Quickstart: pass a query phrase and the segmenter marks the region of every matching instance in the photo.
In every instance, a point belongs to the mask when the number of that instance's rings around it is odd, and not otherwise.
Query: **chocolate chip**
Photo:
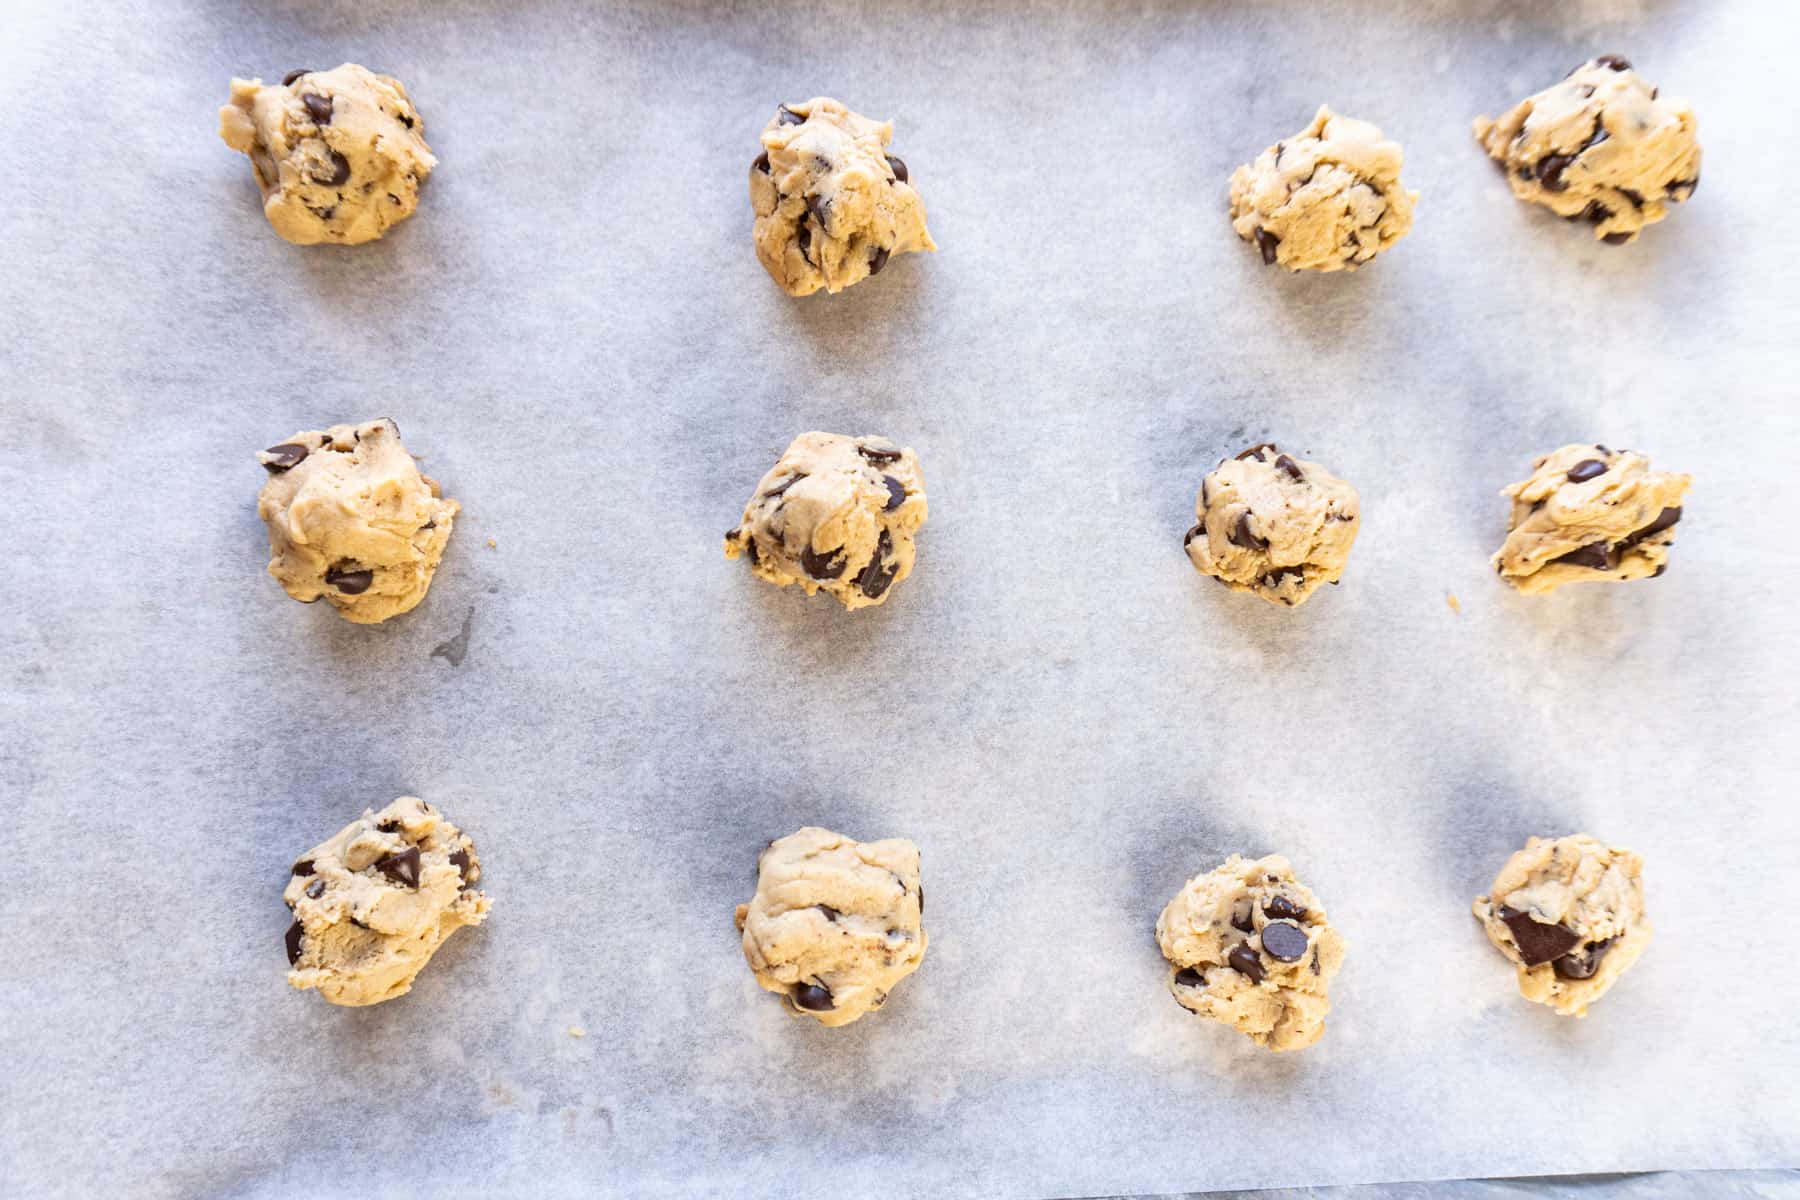
[[[465,890],[473,881],[470,873],[474,869],[472,857],[467,849],[459,849],[448,856],[450,862],[457,867],[462,880],[462,886]]]
[[[1321,969],[1318,951],[1315,949],[1310,964],[1310,970],[1313,975],[1317,976],[1321,974]]]
[[[310,860],[302,860],[293,864],[291,871],[292,876],[307,877],[312,876],[315,872],[314,862]]]
[[[1650,577],[1652,579],[1661,577],[1666,571],[1668,564],[1664,563],[1658,565]]]
[[[876,247],[870,254],[868,275],[873,276],[880,273],[887,263],[892,252],[886,247]]]
[[[815,906],[824,914],[828,921],[835,923],[840,915],[842,915],[840,911],[829,905],[821,904]],[[890,934],[897,931],[889,930]]]
[[[886,160],[898,182],[907,182],[909,178],[909,171],[904,161],[892,155],[887,155]]]
[[[1595,570],[1612,570],[1617,564],[1610,547],[1606,542],[1602,541],[1584,546],[1551,560],[1554,563],[1560,563]]]
[[[1569,184],[1562,177],[1563,173],[1574,161],[1574,155],[1553,154],[1545,157],[1537,163],[1536,170],[1537,179],[1548,191],[1560,193],[1567,190]]]
[[[919,911],[922,919],[925,903],[925,895],[923,889],[922,882],[917,889]]]
[[[1265,970],[1255,951],[1246,943],[1241,943],[1227,954],[1227,964],[1246,977],[1254,984],[1259,984],[1264,978]]]
[[[325,575],[325,582],[343,594],[352,595],[362,594],[372,585],[373,573],[371,569],[345,569],[341,564],[328,569]]]
[[[1188,545],[1197,538],[1205,535],[1205,528],[1204,523],[1197,523],[1188,531],[1184,537],[1184,547]]]
[[[1305,576],[1303,568],[1294,566],[1279,568],[1264,575],[1260,581],[1264,587],[1275,589],[1280,587],[1285,579],[1291,576],[1304,584]]]
[[[892,549],[892,538],[885,528],[880,535],[875,553],[856,581],[859,588],[869,599],[879,599],[891,585],[900,568],[897,562],[891,567],[884,566],[884,561]]]
[[[322,126],[331,125],[334,106],[333,98],[313,93],[307,93],[302,96],[302,102],[315,124]]]
[[[1257,227],[1254,236],[1261,253],[1265,265],[1274,265],[1277,261],[1277,249],[1279,245],[1280,239],[1263,228]]]
[[[744,541],[744,547],[749,563],[754,567],[760,561],[756,543],[753,535],[746,534]]]
[[[303,935],[303,925],[298,921],[294,921],[285,935],[285,943],[290,965],[296,965],[302,951]]]
[[[1580,941],[1579,936],[1561,924],[1554,924],[1537,921],[1526,912],[1503,905],[1496,913],[1510,930],[1522,961],[1528,967],[1533,967],[1564,955]]]
[[[1277,895],[1264,902],[1263,910],[1266,916],[1278,920],[1302,921],[1308,916],[1308,910],[1285,896]]]
[[[1275,466],[1279,469],[1285,471],[1295,482],[1304,482],[1305,477],[1303,472],[1292,458],[1285,454],[1279,454],[1275,461]]]
[[[1601,941],[1587,943],[1578,950],[1557,958],[1553,962],[1553,971],[1559,977],[1571,980],[1583,980],[1591,978],[1598,970],[1602,960],[1617,939],[1609,938]]]
[[[792,996],[794,1003],[800,1008],[815,1011],[831,1011],[834,1006],[833,997],[828,989],[818,984],[801,984],[794,989]]]
[[[1584,482],[1598,477],[1607,471],[1607,465],[1602,461],[1595,459],[1587,459],[1579,462],[1569,469],[1566,475],[1568,481],[1574,483]]]
[[[272,474],[278,474],[288,470],[305,460],[309,453],[308,447],[295,443],[284,443],[270,447],[263,451],[259,459],[266,470]]]
[[[857,449],[859,454],[866,460],[877,465],[899,461],[903,456],[900,450],[858,444]]]
[[[382,832],[391,833],[399,832],[402,827],[400,821],[393,819],[389,819],[379,823],[376,827],[378,831]]]
[[[1183,967],[1174,975],[1174,983],[1179,986],[1190,987],[1204,987],[1205,983],[1204,978],[1198,971],[1190,967]]]
[[[829,237],[828,218],[831,206],[829,201],[820,199],[816,197],[807,197],[806,202],[806,211],[816,219],[822,234]]]
[[[326,885],[324,879],[316,879],[306,888],[305,893],[308,898],[317,899],[323,895]]]
[[[1296,924],[1284,920],[1267,923],[1262,929],[1261,936],[1263,949],[1271,956],[1283,962],[1296,962],[1306,953],[1308,942],[1307,934]]]
[[[282,80],[282,86],[290,86],[299,79],[313,72],[309,69],[302,69],[289,72]]]
[[[1603,235],[1601,240],[1606,243],[1612,245],[1622,245],[1630,242],[1632,238],[1632,234],[1628,232],[1614,232]]]
[[[1234,458],[1239,461],[1254,459],[1258,461],[1263,461],[1263,451],[1276,452],[1279,448],[1273,443],[1259,443],[1237,454]]]
[[[807,118],[784,105],[779,108],[778,119],[779,124],[784,126],[802,124]]]
[[[889,492],[889,497],[882,511],[894,511],[903,505],[907,499],[907,495],[904,485],[898,480],[891,476],[883,475],[883,480]]]
[[[1671,192],[1685,190],[1687,195],[1683,197],[1672,197],[1673,199],[1682,200],[1690,198],[1697,189],[1699,179],[1696,177],[1692,179],[1678,180],[1671,181],[1665,186],[1665,190]]]
[[[1617,72],[1631,70],[1632,64],[1622,56],[1614,54],[1606,54],[1593,59],[1593,65],[1607,68]]]
[[[1250,511],[1246,510],[1241,512],[1229,535],[1229,539],[1233,544],[1243,548],[1266,550],[1270,543],[1253,532],[1250,527]]]
[[[810,263],[810,250],[811,234],[809,226],[802,220],[796,227],[796,239],[797,245],[804,258]]]
[[[349,161],[339,152],[333,150],[329,152],[333,165],[333,174],[329,177],[321,177],[315,174],[311,177],[314,182],[327,186],[338,186],[348,181],[351,175],[351,167]]]
[[[1622,551],[1631,548],[1640,542],[1677,524],[1681,518],[1682,510],[1679,506],[1664,509],[1648,524],[1634,531],[1615,545],[1615,549]]]
[[[1235,928],[1246,933],[1250,933],[1254,930],[1252,910],[1247,908],[1241,916],[1234,913],[1230,923]]]
[[[1620,188],[1619,191],[1633,206],[1641,209],[1644,204],[1644,198],[1642,194],[1632,189]]]
[[[803,473],[796,473],[774,487],[762,493],[763,499],[772,498],[781,496],[789,489],[807,476]]]
[[[764,151],[753,161],[752,169],[767,174],[771,174],[771,166],[768,153]]]
[[[390,879],[416,890],[420,885],[420,849],[416,846],[409,846],[407,849],[380,859],[373,865]]]
[[[841,547],[832,550],[826,554],[819,554],[809,545],[802,552],[800,558],[803,567],[809,576],[821,580],[834,580],[842,575],[847,565],[847,557]]]
[[[1584,210],[1569,219],[1574,220],[1584,219],[1593,224],[1599,224],[1611,218],[1614,214],[1613,210],[1597,201],[1591,201]]]

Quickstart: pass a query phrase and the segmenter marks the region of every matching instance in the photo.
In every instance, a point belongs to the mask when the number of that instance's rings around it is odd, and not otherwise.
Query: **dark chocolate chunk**
[[[907,494],[904,485],[894,477],[884,475],[883,480],[889,492],[889,498],[884,507],[884,511],[894,511],[904,504],[907,498]]]
[[[880,273],[887,263],[892,252],[886,247],[876,247],[872,250],[869,260],[869,275],[873,276]]]
[[[792,996],[794,1003],[800,1008],[815,1011],[831,1011],[834,1007],[833,997],[828,989],[818,984],[800,984],[794,989]]]
[[[293,864],[291,871],[292,876],[308,877],[316,873],[313,860],[302,860]]]
[[[462,881],[462,886],[465,890],[472,881],[471,872],[474,868],[472,857],[467,849],[459,849],[448,856],[450,862],[457,867]]]
[[[304,106],[316,125],[325,126],[331,124],[334,106],[333,98],[313,93],[306,93],[301,97]]]
[[[797,483],[808,477],[803,473],[796,473],[774,487],[762,493],[763,499],[772,498],[780,496]]]
[[[1292,458],[1285,454],[1279,454],[1275,461],[1275,467],[1287,473],[1295,482],[1304,482],[1305,477],[1303,472]]]
[[[898,182],[907,182],[909,178],[909,170],[904,161],[895,156],[887,155],[886,160]]]
[[[1263,228],[1258,226],[1254,235],[1265,265],[1274,265],[1277,261],[1277,252],[1280,239]]]
[[[420,849],[410,845],[407,849],[380,859],[373,865],[390,879],[416,890],[420,885]]]
[[[328,569],[325,575],[325,582],[343,594],[350,595],[362,594],[372,585],[373,573],[371,569],[347,569],[340,564]]]
[[[1597,201],[1590,201],[1586,208],[1580,213],[1568,219],[1573,220],[1579,220],[1584,219],[1593,224],[1600,224],[1614,216],[1613,210]]]
[[[828,219],[831,206],[829,202],[816,197],[809,196],[806,200],[806,211],[817,220],[821,233],[829,237],[829,223]]]
[[[759,556],[754,536],[746,532],[744,539],[744,547],[749,562],[753,567],[758,564]]]
[[[1265,915],[1276,920],[1302,921],[1308,916],[1308,910],[1284,895],[1277,895],[1265,901],[1263,908]]]
[[[1254,533],[1250,526],[1250,511],[1246,510],[1240,514],[1229,535],[1229,540],[1235,545],[1245,548],[1265,550],[1269,547],[1269,542]]]
[[[1254,983],[1259,984],[1264,978],[1265,970],[1257,954],[1247,943],[1238,944],[1227,956],[1227,964]]]
[[[329,151],[333,166],[333,173],[328,177],[312,176],[313,181],[322,185],[335,187],[341,185],[349,180],[351,176],[351,167],[347,158],[335,150]]]
[[[809,227],[803,219],[796,227],[796,239],[797,245],[804,258],[810,263],[810,254],[811,232]]]
[[[1198,537],[1205,536],[1205,527],[1203,523],[1197,523],[1188,531],[1184,537],[1184,547],[1188,545]]]
[[[1259,443],[1237,454],[1234,458],[1239,461],[1253,459],[1264,462],[1263,451],[1278,452],[1278,447],[1273,443]]]
[[[1598,970],[1602,960],[1617,939],[1609,938],[1600,941],[1587,943],[1579,949],[1557,958],[1552,962],[1554,974],[1562,978],[1572,980],[1583,980],[1591,978]]]
[[[819,554],[809,544],[802,552],[800,557],[801,563],[808,575],[815,579],[824,580],[833,580],[839,578],[846,568],[848,559],[841,546],[825,554]]]
[[[1574,483],[1584,482],[1598,477],[1607,471],[1607,466],[1603,461],[1595,459],[1587,459],[1579,462],[1569,469],[1566,475],[1568,481]]]
[[[1631,70],[1632,64],[1622,56],[1615,54],[1607,54],[1599,56],[1593,60],[1594,65],[1607,68],[1617,72]]]
[[[299,79],[311,73],[311,69],[302,69],[289,72],[282,80],[282,86],[290,86]]]
[[[1308,944],[1307,934],[1298,925],[1285,920],[1266,923],[1262,930],[1261,935],[1263,950],[1272,957],[1284,962],[1297,962],[1306,952]]]
[[[919,911],[922,919],[925,904],[923,887],[921,882],[917,890]]]
[[[1668,564],[1664,563],[1658,565],[1650,577],[1652,579],[1661,577],[1666,571]]]
[[[1551,560],[1555,563],[1561,563],[1596,570],[1612,570],[1617,564],[1609,545],[1602,541],[1584,546]]]
[[[778,119],[780,125],[796,125],[804,123],[806,117],[783,105],[779,108]]]
[[[1644,540],[1677,524],[1681,518],[1682,511],[1680,507],[1664,508],[1659,515],[1646,525],[1634,531],[1616,544],[1615,549],[1621,551],[1629,549]]]
[[[308,447],[295,443],[284,443],[270,447],[263,452],[262,466],[272,474],[282,473],[303,462],[309,453]]]
[[[866,460],[877,465],[899,461],[903,455],[900,450],[858,444],[857,449],[859,454]]]
[[[827,920],[836,923],[838,917],[842,915],[840,911],[829,905],[821,904],[815,906],[824,914]],[[897,931],[889,931],[890,934]]]
[[[1502,905],[1495,914],[1509,927],[1524,966],[1533,967],[1560,957],[1573,948],[1580,940],[1579,936],[1561,924],[1544,923],[1533,919],[1529,913]]]
[[[1619,191],[1633,206],[1641,209],[1645,202],[1642,194],[1632,189],[1620,188]]]
[[[378,831],[383,832],[392,833],[399,832],[402,827],[401,823],[397,820],[393,819],[389,819],[379,823],[376,827]]]
[[[1562,177],[1566,168],[1574,162],[1574,155],[1554,154],[1545,157],[1538,162],[1536,168],[1537,179],[1548,191],[1561,192],[1567,190],[1569,184]]]
[[[1190,967],[1184,967],[1177,971],[1173,978],[1174,983],[1179,986],[1190,987],[1205,987],[1204,977],[1198,971]]]
[[[1632,234],[1628,232],[1614,232],[1603,235],[1601,240],[1607,244],[1612,245],[1622,245],[1630,242],[1632,238]]]
[[[752,169],[767,174],[771,174],[771,166],[768,154],[765,150],[753,161]]]
[[[1247,909],[1240,915],[1235,913],[1231,919],[1231,925],[1242,932],[1249,933],[1253,932],[1254,927],[1252,910]]]
[[[291,924],[285,936],[285,943],[290,965],[296,964],[302,952],[303,934],[303,926],[298,920]]]
[[[885,528],[880,535],[874,556],[856,580],[858,587],[869,599],[879,599],[891,585],[900,568],[898,563],[888,566],[884,565],[886,558],[892,549],[892,538]]]
[[[1678,191],[1686,191],[1686,196],[1671,196],[1672,199],[1679,201],[1690,198],[1697,189],[1699,179],[1696,177],[1692,179],[1678,180],[1671,181],[1665,185],[1665,190],[1671,193]]]
[[[326,888],[325,880],[316,878],[305,890],[306,897],[317,899],[322,896]]]

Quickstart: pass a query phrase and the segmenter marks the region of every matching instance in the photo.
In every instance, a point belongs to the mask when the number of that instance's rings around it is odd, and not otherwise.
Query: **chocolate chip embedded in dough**
[[[1617,72],[1624,72],[1632,69],[1632,64],[1622,56],[1615,54],[1607,54],[1596,57],[1593,61],[1594,66],[1604,67]]]
[[[1264,228],[1258,226],[1254,235],[1265,265],[1274,265],[1277,261],[1277,252],[1280,240],[1277,236],[1270,233]]]
[[[286,950],[290,965],[295,965],[301,955],[304,935],[303,925],[298,921],[294,921],[290,926],[285,936]]]
[[[312,876],[315,872],[315,866],[313,860],[302,860],[293,864],[290,875],[302,877]]]
[[[847,565],[848,558],[841,546],[823,554],[819,554],[809,544],[801,553],[800,559],[803,567],[810,577],[821,580],[834,580],[841,577]]]
[[[1304,921],[1308,915],[1308,910],[1284,895],[1277,895],[1265,901],[1263,908],[1265,915],[1272,919],[1279,920]]]
[[[858,444],[857,449],[858,453],[866,460],[877,465],[899,461],[904,456],[901,450]]]
[[[448,856],[450,862],[457,867],[462,881],[461,888],[466,890],[473,881],[470,874],[474,869],[472,857],[467,849],[459,849]]]
[[[886,160],[898,182],[907,182],[909,178],[909,170],[904,161],[895,156],[887,155]]]
[[[1205,983],[1204,978],[1198,971],[1190,967],[1184,967],[1177,971],[1173,977],[1175,985],[1187,987],[1204,987]]]
[[[1552,154],[1538,161],[1536,168],[1536,178],[1550,192],[1562,192],[1567,190],[1569,184],[1563,177],[1563,173],[1574,161],[1574,156],[1562,154]]]
[[[1607,472],[1607,465],[1602,461],[1595,459],[1587,459],[1579,462],[1569,469],[1566,475],[1568,481],[1574,483],[1586,482]]]
[[[772,488],[762,493],[764,499],[779,497],[796,484],[807,477],[804,473],[796,473]]]
[[[1188,531],[1184,537],[1184,547],[1188,545],[1198,537],[1205,537],[1205,528],[1204,523],[1197,523]]]
[[[330,150],[329,154],[333,165],[333,172],[329,177],[311,176],[314,182],[327,186],[335,187],[341,185],[349,180],[352,172],[350,163],[346,157],[335,150]]]
[[[889,497],[882,511],[894,511],[903,505],[907,499],[907,495],[904,485],[894,477],[883,475],[883,481],[889,492]]]
[[[1245,933],[1251,933],[1254,929],[1252,909],[1246,908],[1242,915],[1234,913],[1230,922],[1233,927]]]
[[[378,860],[374,866],[390,879],[416,890],[420,887],[420,849],[414,845],[406,849]]]
[[[310,69],[302,69],[289,72],[282,80],[282,86],[290,86],[299,79],[314,72]]]
[[[328,569],[325,575],[325,582],[344,595],[358,595],[367,591],[373,580],[373,572],[369,569],[347,569],[342,563]]]
[[[783,105],[781,105],[778,114],[778,121],[781,126],[804,124],[807,117]]]
[[[1305,478],[1304,473],[1292,457],[1286,454],[1279,454],[1275,460],[1275,466],[1286,473],[1296,482],[1304,482]]]
[[[317,899],[321,897],[326,889],[325,880],[316,878],[305,890],[305,894],[308,898]]]
[[[771,174],[771,166],[768,152],[764,151],[753,161],[752,169],[767,174]]]
[[[1270,544],[1267,540],[1254,533],[1250,526],[1251,513],[1247,510],[1241,512],[1229,535],[1229,539],[1233,544],[1243,548],[1262,550],[1268,549]]]
[[[1608,542],[1601,541],[1584,546],[1553,559],[1552,563],[1559,563],[1596,570],[1611,570],[1617,565]]]
[[[334,110],[333,98],[315,93],[307,93],[302,96],[302,103],[316,125],[326,126],[331,124]]]
[[[869,275],[873,276],[880,273],[887,263],[892,252],[886,247],[875,247],[872,252],[869,261]]]
[[[899,570],[899,563],[890,567],[883,564],[892,547],[892,537],[887,530],[882,530],[875,553],[856,581],[859,588],[868,599],[879,599],[892,584]]]
[[[1257,461],[1265,461],[1263,456],[1265,451],[1273,453],[1278,451],[1278,447],[1273,443],[1266,442],[1257,444],[1246,449],[1235,456],[1236,460],[1241,461],[1253,459]]]
[[[1601,941],[1588,943],[1577,950],[1556,958],[1552,964],[1554,973],[1560,978],[1577,981],[1591,978],[1599,969],[1601,962],[1616,940],[1610,937]]]
[[[296,443],[283,443],[268,448],[259,455],[259,461],[270,474],[283,473],[305,460],[310,451],[306,446]]]
[[[830,991],[819,984],[801,984],[794,989],[792,996],[794,1003],[800,1008],[812,1011],[831,1011],[834,1007],[834,1000]]]
[[[1601,240],[1607,244],[1612,245],[1621,245],[1626,244],[1632,240],[1632,234],[1628,232],[1615,232],[1603,235]]]
[[[1529,913],[1503,905],[1495,913],[1511,932],[1522,961],[1527,967],[1534,967],[1564,955],[1580,942],[1579,936],[1563,925],[1536,921]]]
[[[1283,920],[1270,922],[1264,925],[1261,934],[1263,950],[1272,957],[1284,962],[1295,962],[1304,956],[1308,945],[1307,934],[1296,924]]]
[[[1266,972],[1256,952],[1246,943],[1241,943],[1230,951],[1227,956],[1227,964],[1255,984],[1262,982]]]
[[[1669,507],[1664,509],[1652,521],[1629,534],[1613,547],[1621,552],[1635,546],[1645,539],[1671,528],[1679,522],[1683,511],[1681,507]]]

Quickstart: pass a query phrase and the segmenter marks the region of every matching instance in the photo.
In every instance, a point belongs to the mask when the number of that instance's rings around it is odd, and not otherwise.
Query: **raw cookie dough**
[[[1303,603],[1320,585],[1338,582],[1359,528],[1359,497],[1353,486],[1329,473],[1322,465],[1283,454],[1273,443],[1262,443],[1224,461],[1204,478],[1196,505],[1197,523],[1185,536],[1185,548],[1196,569],[1232,587],[1290,607]]]
[[[1418,194],[1401,186],[1402,149],[1371,123],[1341,116],[1322,105],[1309,126],[1298,134],[1267,149],[1251,163],[1239,167],[1230,178],[1230,214],[1238,236],[1257,245],[1266,264],[1279,264],[1292,270],[1354,270],[1394,244],[1410,230]]]
[[[1518,199],[1546,206],[1565,219],[1590,221],[1596,237],[1611,244],[1631,243],[1645,226],[1664,220],[1670,204],[1687,200],[1698,186],[1701,156],[1694,113],[1685,101],[1662,97],[1621,56],[1605,55],[1583,64],[1556,85],[1526,99],[1497,120],[1481,117],[1474,122],[1475,137],[1504,173]]]
[[[856,114],[837,101],[823,97],[779,108],[761,135],[763,151],[751,165],[749,183],[755,217],[754,240],[758,257],[774,280],[794,297],[808,295],[823,287],[833,294],[880,272],[893,255],[937,249],[925,225],[925,211],[903,161],[885,152],[893,127]]]
[[[797,437],[760,483],[744,510],[740,525],[725,535],[724,550],[728,560],[747,555],[757,576],[782,587],[798,582],[809,596],[822,589],[850,609],[883,603],[892,585],[909,576],[915,559],[914,535],[927,519],[928,509],[921,471],[913,451],[875,436],[853,437],[810,431]]]
[[[425,802],[414,797],[400,797],[378,813],[370,811],[295,862],[283,898],[296,917],[286,936],[290,984],[297,989],[316,988],[331,1003],[348,1006],[371,1005],[403,995],[440,946],[461,926],[480,924],[491,907],[487,894],[474,889],[483,874],[472,841]]]
[[[269,221],[280,236],[295,244],[335,243],[356,244],[376,239],[416,210],[419,186],[437,163],[422,135],[423,123],[399,81],[348,62],[330,71],[291,72],[279,86],[233,78],[229,103],[220,109],[220,134],[227,144],[250,157]]]
[[[294,599],[308,604],[322,597],[354,623],[376,623],[412,609],[424,599],[452,530],[459,503],[441,498],[437,482],[421,474],[393,422],[386,418],[359,425],[337,425],[324,432],[307,431],[258,453],[258,459],[272,475],[259,494],[258,514],[267,523],[271,554],[268,570]]]
[[[1156,936],[1164,957],[1170,962],[1169,987],[1181,1006],[1237,1029],[1262,1046],[1278,1052],[1306,1047],[1321,1038],[1329,1009],[1328,986],[1344,960],[1345,942],[1329,923],[1322,903],[1295,877],[1286,858],[1275,855],[1251,861],[1234,854],[1223,865],[1190,880],[1157,918]]]
[[[1570,444],[1536,460],[1531,477],[1502,490],[1512,501],[1511,523],[1504,545],[1491,559],[1503,580],[1524,593],[1543,594],[1567,583],[1632,580],[1662,575],[1691,476],[1651,471],[1647,456],[1631,451],[1614,451],[1600,444]]]
[[[1471,909],[1492,942],[1517,968],[1519,992],[1529,1000],[1548,1005],[1561,1015],[1585,1016],[1587,1007],[1606,993],[1647,947],[1652,932],[1644,913],[1640,858],[1629,850],[1608,846],[1587,834],[1552,839],[1533,837],[1502,866],[1489,895],[1477,896]]]
[[[772,842],[759,859],[758,887],[751,903],[737,906],[735,917],[746,959],[763,989],[782,995],[791,1013],[810,1016],[827,1026],[847,1025],[881,1006],[900,981],[919,967],[928,945],[922,923],[923,899],[918,848],[910,841],[896,838],[863,844],[823,828],[807,827]]]

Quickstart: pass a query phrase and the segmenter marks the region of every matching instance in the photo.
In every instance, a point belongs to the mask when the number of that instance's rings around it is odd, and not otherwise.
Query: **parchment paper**
[[[1780,1167],[1800,1160],[1795,934],[1796,412],[1796,166],[1784,68],[1800,55],[1800,15],[1776,2],[866,4],[11,2],[1,47],[1,571],[0,1182],[8,1196],[572,1195],[1036,1196],[1669,1167]],[[402,792],[437,802],[478,840],[496,908],[487,927],[457,935],[403,1001],[350,1012],[285,987],[280,888],[293,855]],[[428,602],[372,630],[290,602],[265,574],[254,451],[302,429],[389,414],[465,512]],[[929,957],[878,1016],[835,1032],[790,1018],[751,981],[731,921],[764,840],[806,823],[918,841],[931,898]],[[418,216],[378,245],[290,248],[261,219],[247,163],[214,136],[229,79],[352,60],[403,78],[442,160]],[[1515,202],[1473,144],[1467,125],[1610,50],[1697,104],[1707,161],[1696,201],[1622,250]],[[744,175],[772,106],[824,92],[894,123],[941,247],[839,297],[785,298],[753,259]],[[1231,851],[1288,854],[1351,943],[1323,1043],[1277,1058],[1174,1004],[1150,932],[1167,897]],[[884,608],[854,614],[758,583],[719,549],[753,484],[795,432],[881,432],[918,448],[932,504],[915,574]],[[1527,834],[1590,830],[1643,853],[1657,942],[1584,1022],[1526,1005],[1466,909]],[[1357,277],[1288,278],[1231,235],[1223,207],[1229,169],[1304,125],[1321,100],[1384,125],[1422,196],[1416,233]],[[1503,590],[1486,565],[1505,522],[1497,491],[1551,446],[1596,437],[1697,478],[1665,578],[1528,599]],[[1265,437],[1324,460],[1362,489],[1366,521],[1343,586],[1284,612],[1198,578],[1179,549],[1203,471]]]

